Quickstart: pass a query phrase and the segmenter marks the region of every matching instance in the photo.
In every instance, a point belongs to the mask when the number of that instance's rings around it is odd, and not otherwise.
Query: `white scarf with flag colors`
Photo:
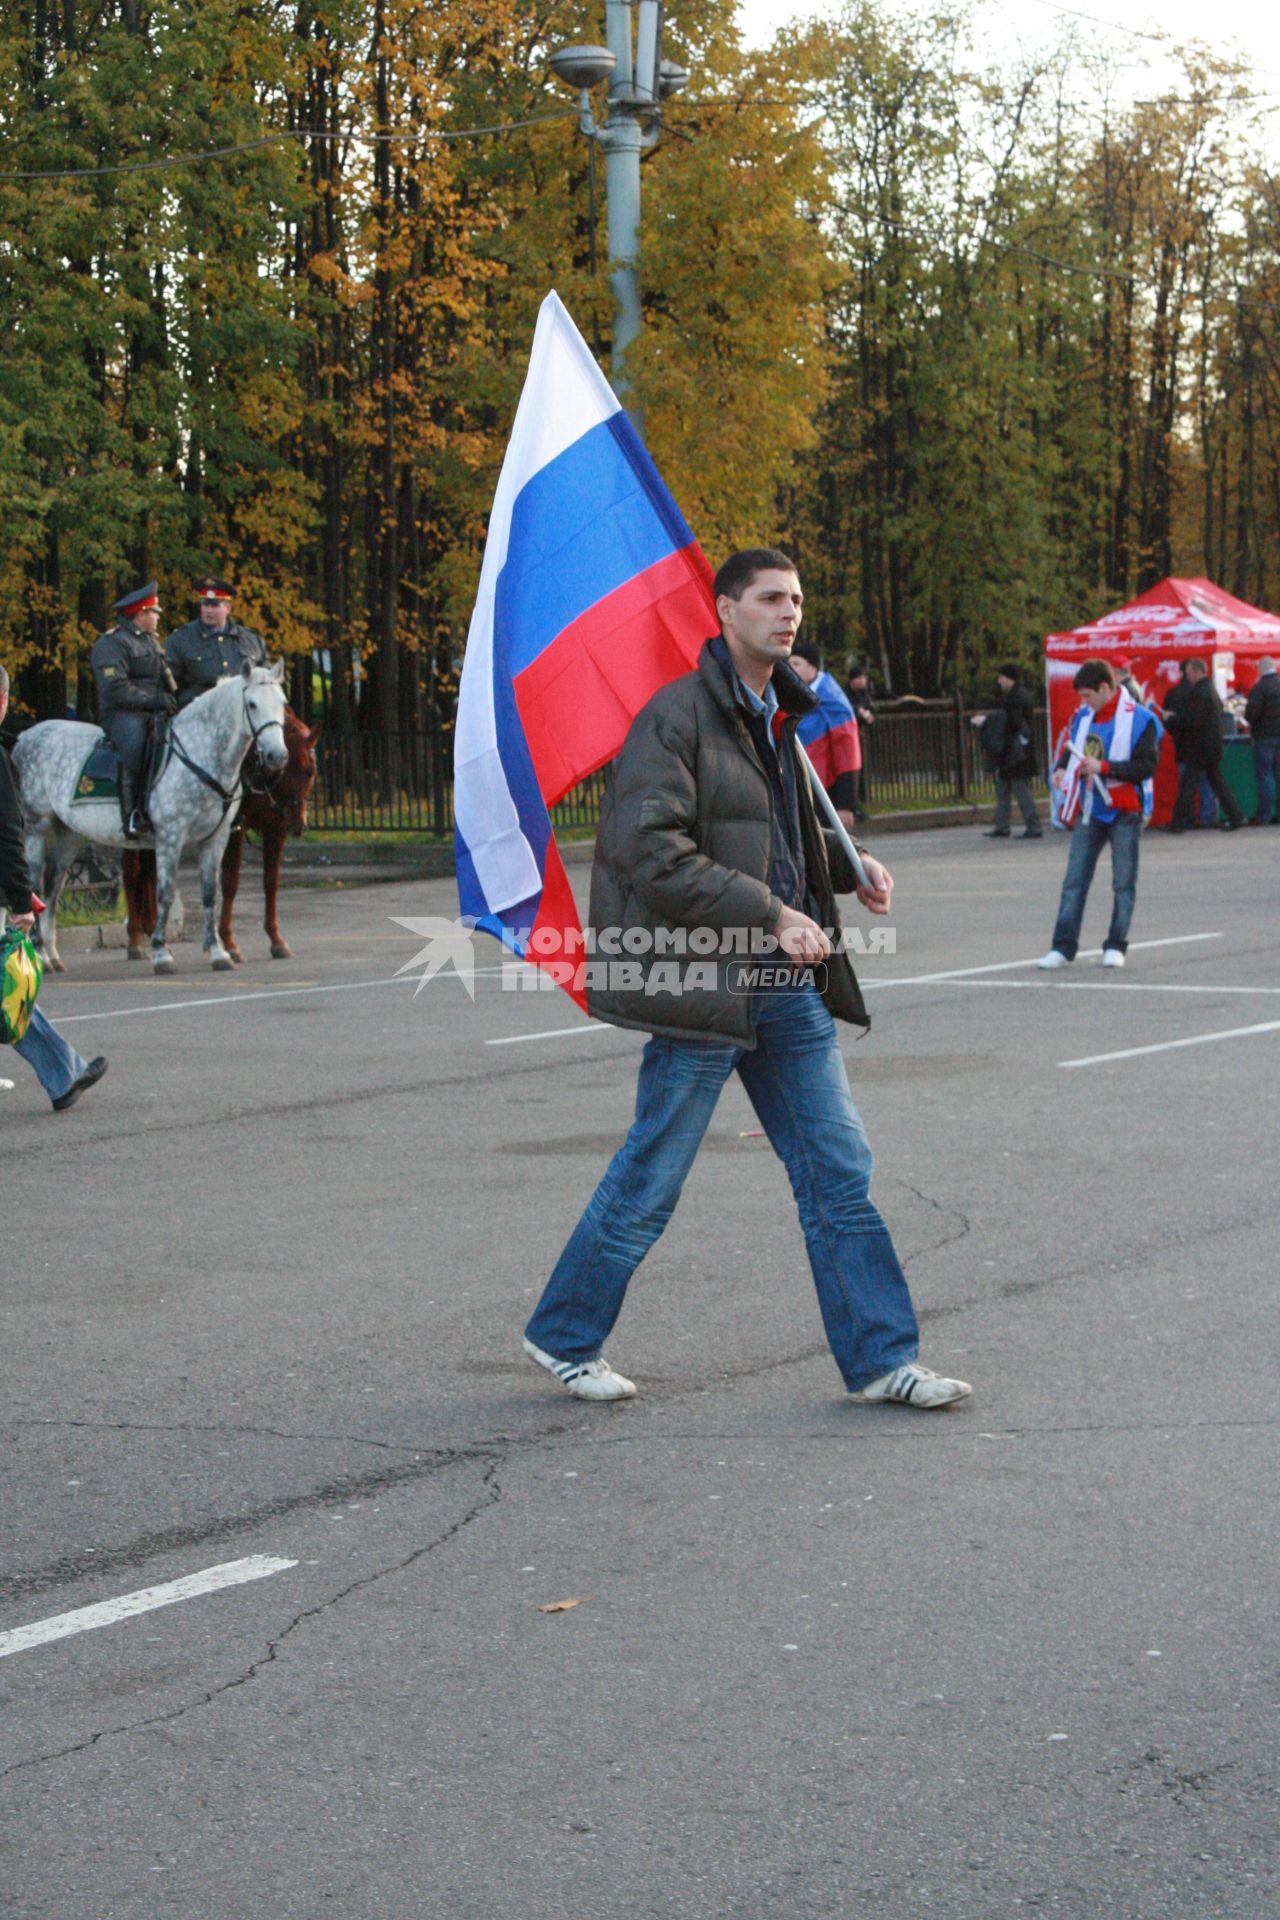
[[[1081,772],[1084,757],[1095,757],[1105,762],[1129,760],[1135,738],[1154,720],[1150,710],[1138,703],[1125,688],[1119,688],[1115,709],[1105,721],[1087,704],[1080,709],[1072,724],[1061,817],[1069,825],[1077,818],[1108,823],[1119,813],[1140,813],[1149,818],[1153,801],[1153,781],[1147,780],[1138,784]]]

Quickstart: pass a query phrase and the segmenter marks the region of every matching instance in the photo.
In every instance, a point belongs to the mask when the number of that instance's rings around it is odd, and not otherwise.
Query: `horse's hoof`
[[[224,952],[213,956],[211,962],[212,970],[220,972],[227,972],[233,969],[233,962],[230,956]]]
[[[56,953],[51,952],[46,955],[45,964],[50,970],[56,973],[66,973],[66,967],[60,956]]]
[[[233,946],[226,948],[232,962],[236,966],[241,966],[245,964],[245,957],[238,947]]]
[[[164,953],[154,960],[154,973],[158,975],[169,975],[175,971],[175,963],[171,954]]]
[[[147,957],[146,950],[140,946],[130,946],[127,953],[127,957],[130,962],[141,962]]]
[[[271,949],[271,958],[276,959],[290,959],[294,956],[292,950],[285,941],[272,942]]]

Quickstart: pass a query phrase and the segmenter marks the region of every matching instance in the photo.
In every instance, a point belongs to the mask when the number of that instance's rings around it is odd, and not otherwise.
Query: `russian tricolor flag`
[[[857,812],[856,776],[862,766],[862,752],[857,720],[851,703],[830,672],[823,669],[808,690],[817,698],[818,706],[801,719],[797,732],[819,778],[837,808]]]
[[[521,956],[543,963],[575,950],[554,940],[554,933],[581,934],[579,918],[553,836],[548,808],[618,752],[635,715],[662,684],[695,665],[702,643],[717,630],[709,566],[648,454],[562,303],[553,291],[540,310],[528,372],[496,492],[462,674],[455,734],[456,863],[462,912]]]

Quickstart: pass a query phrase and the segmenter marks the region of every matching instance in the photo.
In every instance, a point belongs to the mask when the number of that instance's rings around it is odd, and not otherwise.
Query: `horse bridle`
[[[233,788],[228,791],[206,770],[193,760],[172,728],[169,734],[169,744],[180,760],[199,780],[217,794],[223,802],[224,815],[236,799],[244,781],[242,772]],[[257,751],[256,743],[261,734],[277,726],[284,737],[283,720],[266,722],[260,727],[255,727],[250,712],[248,701],[249,687],[247,683],[242,690],[243,713],[251,738],[250,748],[246,750],[246,760],[250,751]]]

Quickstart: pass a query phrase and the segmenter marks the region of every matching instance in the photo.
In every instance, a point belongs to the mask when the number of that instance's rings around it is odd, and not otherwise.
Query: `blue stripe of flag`
[[[514,504],[507,557],[497,584],[495,607],[495,679],[516,677],[565,629],[596,603],[669,554],[691,544],[693,535],[625,414],[620,411],[587,432],[525,483]]]

